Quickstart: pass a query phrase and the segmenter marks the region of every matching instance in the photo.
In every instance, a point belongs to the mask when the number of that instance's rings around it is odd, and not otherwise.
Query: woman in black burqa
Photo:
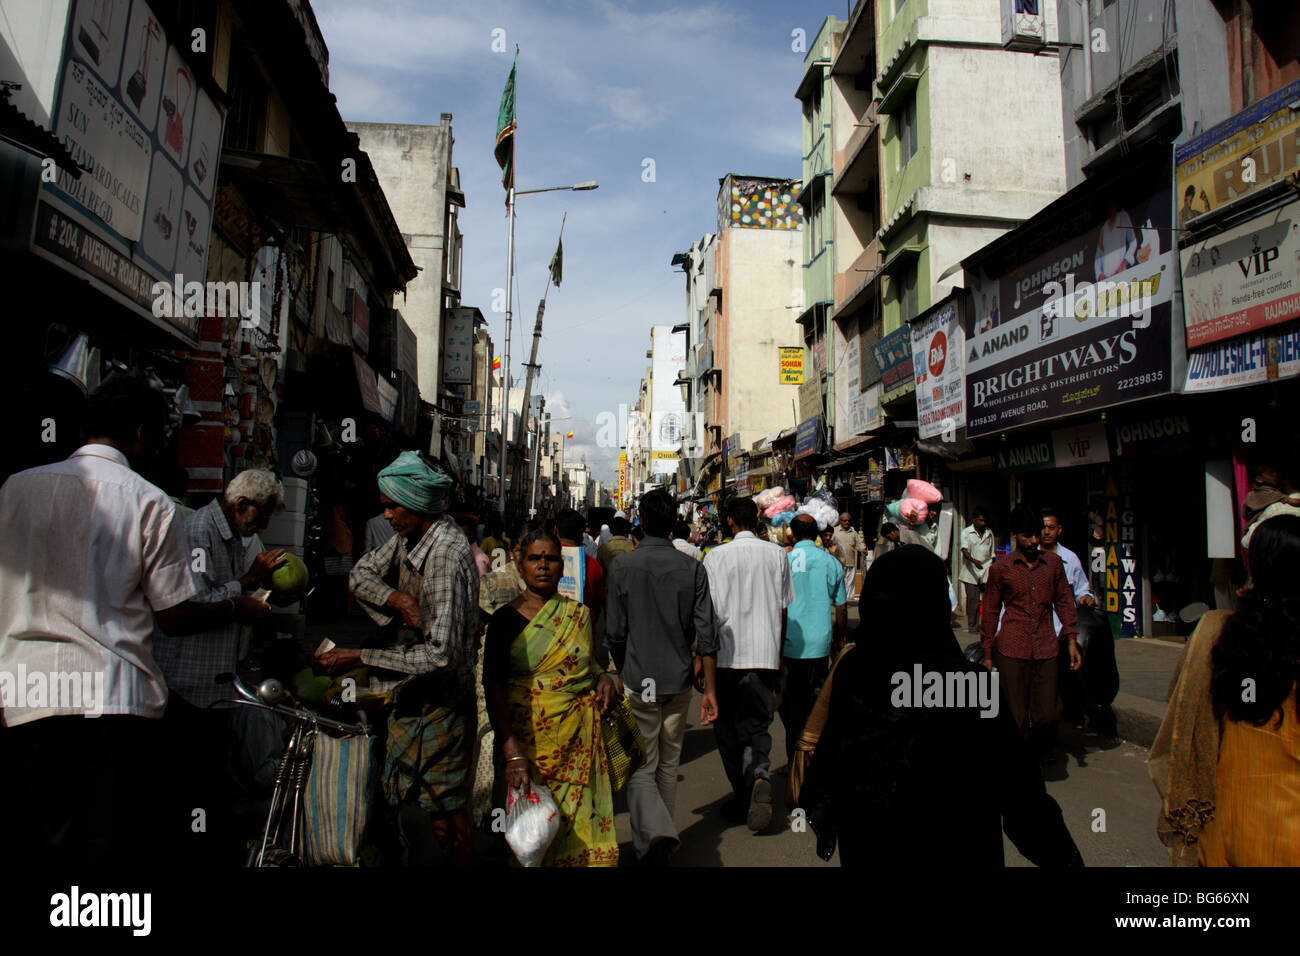
[[[975,867],[1004,866],[1002,829],[1024,856],[1039,866],[1083,866],[1083,862],[1054,799],[1049,796],[1000,691],[996,717],[982,717],[978,701],[963,707],[895,707],[895,673],[913,676],[916,663],[926,672],[986,674],[983,667],[966,662],[950,626],[950,605],[944,562],[925,547],[910,545],[880,556],[865,575],[856,643],[835,669],[827,719],[800,796],[818,840],[818,855],[829,861],[838,839],[841,865],[876,865],[883,861],[930,865],[939,861]]]

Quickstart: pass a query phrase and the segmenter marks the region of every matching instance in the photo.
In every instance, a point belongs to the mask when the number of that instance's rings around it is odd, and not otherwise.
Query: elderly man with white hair
[[[185,638],[155,633],[154,656],[166,679],[169,695],[165,719],[170,728],[181,783],[177,810],[189,814],[196,808],[204,809],[204,828],[196,833],[177,828],[176,837],[194,843],[194,853],[211,854],[214,862],[238,849],[230,825],[230,785],[224,774],[233,740],[226,708],[208,708],[231,693],[229,687],[216,685],[217,675],[236,670],[240,623],[232,616],[226,622]],[[283,488],[277,477],[269,470],[253,469],[239,473],[226,487],[224,494],[191,514],[186,523],[190,573],[196,589],[195,602],[226,603],[263,584],[284,558],[284,550],[261,551],[252,556],[243,539],[264,530],[283,499]]]

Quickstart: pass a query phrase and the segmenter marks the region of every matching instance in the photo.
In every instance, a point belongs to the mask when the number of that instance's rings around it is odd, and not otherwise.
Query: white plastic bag
[[[533,782],[527,796],[523,795],[519,788],[510,787],[507,798],[505,838],[510,848],[523,867],[534,867],[544,856],[560,828],[560,819],[558,808],[546,786]]]

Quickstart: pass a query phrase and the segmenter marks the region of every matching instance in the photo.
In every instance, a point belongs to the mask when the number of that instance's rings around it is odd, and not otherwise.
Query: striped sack
[[[335,738],[321,731],[316,735],[312,766],[304,796],[304,827],[303,842],[305,862],[309,865],[357,865],[372,800],[372,774],[375,763],[373,753],[373,736],[358,736]]]

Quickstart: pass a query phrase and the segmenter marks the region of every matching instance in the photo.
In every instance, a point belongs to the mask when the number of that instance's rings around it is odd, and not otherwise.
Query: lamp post
[[[503,360],[502,407],[499,460],[499,511],[504,519],[506,512],[506,476],[509,423],[508,417],[510,380],[510,341],[514,261],[515,199],[519,196],[554,191],[589,191],[598,188],[597,181],[587,181],[578,184],[527,190],[509,189],[507,205],[508,209],[507,278],[505,301],[505,340]],[[521,409],[523,414],[527,414],[527,409]]]

